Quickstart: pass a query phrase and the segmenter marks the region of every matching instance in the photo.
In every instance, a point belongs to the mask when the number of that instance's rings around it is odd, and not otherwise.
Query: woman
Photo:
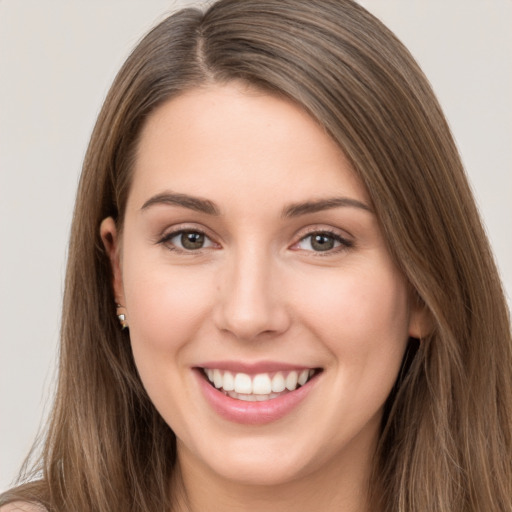
[[[203,13],[186,9],[162,22],[139,44],[116,78],[94,130],[85,162],[75,212],[66,283],[59,388],[36,479],[4,495],[5,510],[35,502],[51,510],[293,510],[452,511],[510,510],[512,493],[512,421],[511,344],[508,314],[497,273],[452,137],[428,83],[409,54],[387,29],[358,5],[347,1],[220,0]]]

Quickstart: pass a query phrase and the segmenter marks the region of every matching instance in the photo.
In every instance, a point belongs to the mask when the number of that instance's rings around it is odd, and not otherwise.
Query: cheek
[[[394,367],[397,359],[400,363],[408,337],[409,310],[407,288],[404,280],[391,265],[377,265],[367,272],[362,267],[357,267],[327,275],[308,288],[308,292],[302,291],[299,296],[304,298],[302,309],[305,321],[336,357],[340,364],[357,361],[365,365],[371,360],[377,366],[379,359],[383,365],[388,361]]]
[[[191,391],[182,385],[188,378],[187,351],[202,325],[205,313],[210,309],[209,300],[212,290],[211,278],[198,272],[177,271],[176,267],[149,262],[145,265],[142,259],[133,258],[126,262],[124,269],[124,284],[132,350],[136,366],[144,387],[156,408],[175,432],[186,432],[185,421],[182,411],[186,411],[192,399],[187,394]]]
[[[347,427],[328,434],[334,438],[342,440],[355,435],[366,425],[378,425],[383,406],[396,380],[408,340],[408,295],[405,283],[393,270],[368,273],[355,271],[351,273],[340,273],[336,278],[326,279],[322,287],[314,287],[317,292],[302,295],[308,299],[302,314],[308,327],[330,352],[329,365],[326,374],[337,405],[331,410],[332,424],[343,424]]]
[[[210,272],[184,270],[158,261],[147,261],[145,265],[142,259],[135,256],[125,262],[123,277],[127,309],[134,354],[138,367],[142,358],[159,357],[161,363],[171,359],[176,362],[182,348],[192,339],[201,325],[205,312],[209,310],[215,288]]]

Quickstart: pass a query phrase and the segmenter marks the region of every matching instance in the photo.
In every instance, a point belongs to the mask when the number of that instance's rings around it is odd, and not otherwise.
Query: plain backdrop
[[[103,99],[116,72],[131,49],[145,32],[166,14],[179,7],[201,2],[157,0],[0,0],[0,490],[5,490],[13,479],[36,434],[49,403],[54,380],[67,241],[76,186],[89,135]],[[498,261],[509,299],[512,293],[512,61],[512,0],[361,0],[362,4],[387,24],[409,48],[427,74],[444,108],[464,161]]]

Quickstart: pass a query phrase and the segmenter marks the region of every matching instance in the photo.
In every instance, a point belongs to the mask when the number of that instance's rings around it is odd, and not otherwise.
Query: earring
[[[117,317],[121,326],[122,330],[128,328],[128,324],[126,320],[126,310],[123,305],[117,304],[116,305],[117,313]]]

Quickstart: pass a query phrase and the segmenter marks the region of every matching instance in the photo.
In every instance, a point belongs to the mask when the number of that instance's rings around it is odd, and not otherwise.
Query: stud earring
[[[128,328],[128,324],[126,318],[126,310],[123,305],[117,304],[116,305],[117,313],[117,317],[121,326],[122,330]]]

